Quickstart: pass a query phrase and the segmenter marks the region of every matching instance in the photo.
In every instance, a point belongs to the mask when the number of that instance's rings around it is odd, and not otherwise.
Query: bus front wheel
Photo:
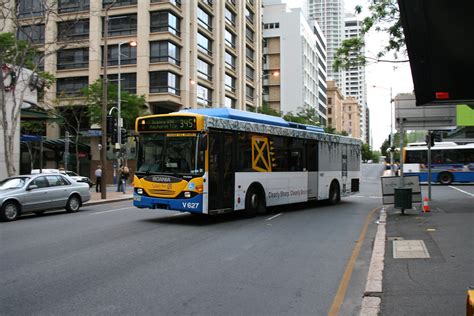
[[[448,185],[452,183],[453,177],[451,173],[447,172],[441,172],[438,176],[438,180],[441,184],[446,185]]]
[[[253,186],[248,189],[246,196],[245,207],[245,216],[248,217],[253,217],[257,215],[258,214],[264,214],[266,210],[265,202],[264,197],[260,190],[255,186]]]

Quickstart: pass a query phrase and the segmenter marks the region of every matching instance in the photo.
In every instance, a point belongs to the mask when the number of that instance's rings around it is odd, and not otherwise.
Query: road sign
[[[398,188],[400,183],[400,178],[397,176],[387,176],[381,178],[382,186],[382,196],[384,205],[390,204],[394,204],[395,188]],[[422,200],[421,195],[421,191],[419,181],[419,176],[404,176],[404,188],[412,188],[412,203],[420,203]]]
[[[400,130],[400,123],[403,122],[403,129],[408,130],[451,130],[456,128],[456,105],[419,106],[416,106],[415,96],[412,94],[402,94],[396,96],[394,100],[395,102],[395,115],[396,129]]]

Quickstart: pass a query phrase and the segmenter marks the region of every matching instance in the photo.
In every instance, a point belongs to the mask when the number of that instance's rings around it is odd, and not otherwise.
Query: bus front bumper
[[[200,194],[192,198],[184,199],[169,199],[152,197],[138,194],[134,192],[133,199],[133,205],[139,208],[162,209],[178,211],[184,212],[199,213],[203,213],[203,196],[204,195]]]

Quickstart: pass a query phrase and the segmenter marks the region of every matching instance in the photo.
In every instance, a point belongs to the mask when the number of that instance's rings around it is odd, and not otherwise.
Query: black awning
[[[43,146],[48,149],[55,151],[58,151],[63,152],[65,148],[65,140],[63,139],[50,139],[48,140],[44,140],[43,142]],[[90,153],[90,146],[86,144],[80,143],[78,143],[78,147],[79,151],[84,152]],[[74,153],[75,149],[75,142],[71,140],[69,142],[69,151]]]
[[[398,0],[400,8],[400,15],[404,31],[414,85],[417,105],[456,104],[474,104],[474,92],[472,76],[474,72],[474,1],[430,0]]]

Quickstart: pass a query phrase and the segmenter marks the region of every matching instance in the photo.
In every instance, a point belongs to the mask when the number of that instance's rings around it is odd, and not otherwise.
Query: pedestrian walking
[[[125,195],[126,191],[126,184],[128,180],[129,176],[129,168],[126,166],[125,166],[121,168],[121,175],[120,173],[121,179],[123,192]]]
[[[101,165],[98,165],[96,171],[95,169],[96,185],[96,191],[97,193],[102,191],[101,181],[102,177],[102,172]]]

